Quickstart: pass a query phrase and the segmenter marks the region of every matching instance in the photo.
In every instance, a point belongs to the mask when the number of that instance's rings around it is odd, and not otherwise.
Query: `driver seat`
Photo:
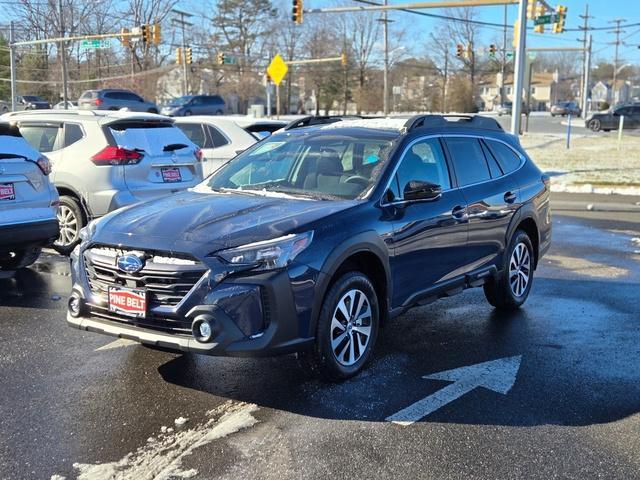
[[[323,151],[317,161],[315,171],[311,171],[306,177],[304,183],[304,189],[317,190],[329,192],[334,191],[341,181],[342,176],[344,172],[343,166],[338,153],[334,151]]]

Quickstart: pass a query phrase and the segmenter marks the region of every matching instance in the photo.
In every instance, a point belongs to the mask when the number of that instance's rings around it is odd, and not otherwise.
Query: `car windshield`
[[[238,156],[207,179],[203,185],[215,191],[240,191],[249,194],[270,196],[283,194],[320,199],[349,199],[364,198],[372,189],[386,164],[395,136],[381,132],[356,136],[322,132],[297,134],[285,133],[273,135]]]
[[[178,98],[177,98],[170,101],[168,105],[171,106],[181,106],[186,104],[194,97],[192,96],[183,96]]]

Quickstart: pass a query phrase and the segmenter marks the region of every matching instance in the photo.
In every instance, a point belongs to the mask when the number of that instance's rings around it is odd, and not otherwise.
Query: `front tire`
[[[484,285],[484,293],[489,303],[496,308],[506,310],[513,310],[518,308],[527,300],[533,281],[535,258],[533,247],[529,236],[522,230],[517,230],[514,235],[505,254],[503,267],[500,273]]]
[[[303,366],[329,381],[338,382],[354,376],[362,370],[370,358],[377,339],[380,313],[378,299],[373,285],[367,276],[359,272],[349,272],[340,277],[326,293],[319,316],[315,343],[311,351],[303,352],[300,356]]]
[[[596,119],[592,119],[589,123],[588,126],[592,131],[596,132],[600,131],[601,127],[601,123],[600,120]]]
[[[64,195],[60,197],[60,203],[57,215],[60,228],[60,237],[54,242],[53,247],[57,252],[63,255],[69,255],[80,241],[79,232],[86,224],[86,217],[82,208],[78,200],[70,196]]]

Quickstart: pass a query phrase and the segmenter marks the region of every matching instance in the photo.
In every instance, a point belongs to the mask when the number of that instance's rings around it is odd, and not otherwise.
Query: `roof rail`
[[[96,116],[101,115],[95,111],[91,110],[83,110],[75,109],[71,110],[57,109],[41,109],[37,110],[30,110],[14,111],[3,114],[9,117],[21,115],[56,115],[61,114],[87,116]]]
[[[328,124],[338,122],[342,120],[356,119],[377,118],[375,117],[367,117],[359,115],[339,115],[321,116],[309,115],[292,121],[284,127],[285,131],[293,129],[316,125]]]
[[[405,124],[406,131],[411,131],[417,128],[432,127],[459,126],[469,126],[481,129],[497,131],[504,131],[501,125],[493,118],[478,115],[462,114],[446,114],[442,115],[434,114],[428,114],[424,115],[417,115],[409,119]]]

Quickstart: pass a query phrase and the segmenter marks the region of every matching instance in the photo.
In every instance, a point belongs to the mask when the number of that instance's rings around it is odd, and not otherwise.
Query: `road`
[[[528,303],[518,313],[500,314],[491,309],[478,288],[409,312],[383,328],[374,360],[364,374],[342,384],[325,384],[305,374],[292,356],[268,359],[234,359],[199,357],[154,351],[129,342],[71,329],[65,326],[65,299],[70,283],[65,259],[49,254],[32,268],[0,279],[0,319],[3,329],[0,354],[0,479],[106,478],[118,471],[121,478],[183,478],[270,479],[333,478],[640,479],[640,304],[637,299],[640,279],[640,214],[634,211],[639,198],[555,195],[554,244],[540,265]],[[452,384],[448,381],[421,378],[448,370],[506,357],[520,359],[513,385],[505,395],[482,387],[473,389],[411,425],[402,426],[386,421],[387,417]],[[149,476],[155,467],[163,470],[163,475]]]

